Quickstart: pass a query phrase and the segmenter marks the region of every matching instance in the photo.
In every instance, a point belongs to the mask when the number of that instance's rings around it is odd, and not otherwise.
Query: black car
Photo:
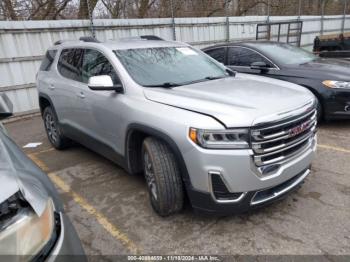
[[[202,50],[221,63],[238,72],[251,74],[255,74],[287,81],[306,87],[316,96],[319,102],[319,117],[327,119],[350,119],[350,61],[326,58],[321,58],[300,48],[284,43],[264,41],[265,42],[247,42],[229,43],[208,47]]]

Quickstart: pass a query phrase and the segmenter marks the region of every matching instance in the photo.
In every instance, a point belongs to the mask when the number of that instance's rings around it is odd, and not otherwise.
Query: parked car
[[[323,117],[326,119],[350,119],[350,61],[340,60],[328,58],[321,58],[300,48],[283,43],[264,41],[266,42],[252,42],[230,43],[212,46],[202,50],[212,57],[230,68],[239,72],[264,76],[287,81],[303,86],[310,90],[318,99],[318,106],[319,118]]]
[[[79,239],[71,223],[64,212],[62,203],[57,192],[47,176],[34,164],[6,134],[4,127],[0,123],[0,256],[6,261],[43,261],[47,259],[56,260],[60,260],[63,255],[69,255],[69,261],[86,261],[83,249]],[[12,105],[5,94],[0,94],[0,120],[11,115]]]
[[[49,141],[57,149],[64,149],[74,140],[116,162],[131,174],[144,172],[152,206],[159,215],[166,216],[182,210],[186,193],[195,210],[218,214],[243,212],[269,203],[280,198],[299,186],[310,172],[310,166],[316,146],[316,101],[314,95],[306,89],[291,83],[257,76],[243,75],[237,76],[230,70],[203,53],[184,43],[165,41],[154,36],[143,37],[102,43],[92,38],[83,38],[79,41],[58,42],[48,50],[37,77],[40,107]]]

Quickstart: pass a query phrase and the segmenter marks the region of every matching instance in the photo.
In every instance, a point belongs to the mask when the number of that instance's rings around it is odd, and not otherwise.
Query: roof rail
[[[157,36],[153,35],[144,35],[140,36],[141,39],[150,40],[156,40],[163,41],[165,40]]]
[[[65,41],[63,40],[59,40],[55,42],[54,41],[54,45],[59,45],[63,43]]]
[[[89,42],[100,43],[100,41],[93,37],[89,36],[84,36],[79,38],[80,41]]]

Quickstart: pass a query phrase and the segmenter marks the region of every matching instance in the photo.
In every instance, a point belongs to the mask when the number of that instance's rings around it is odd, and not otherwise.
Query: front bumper
[[[188,152],[184,156],[191,183],[187,185],[187,191],[192,205],[195,209],[209,213],[239,213],[265,205],[281,198],[298,187],[309,173],[309,169],[316,150],[317,138],[315,134],[310,140],[309,145],[299,154],[289,159],[280,165],[278,169],[274,170],[266,175],[262,175],[259,171],[253,160],[253,154],[252,150],[209,150],[194,146],[194,149]],[[217,199],[213,193],[212,177],[212,173],[219,174],[229,193],[238,194],[236,199],[222,201]],[[274,197],[267,196],[269,200],[260,202],[256,204],[251,203],[260,191],[270,192]],[[285,184],[294,179],[298,182],[291,187]],[[272,191],[268,189],[277,189],[276,193]]]
[[[286,197],[290,193],[299,189],[304,182],[304,179],[310,174],[310,170],[307,169],[294,177],[277,186],[256,191],[247,192],[244,196],[241,201],[234,203],[218,203],[213,199],[211,194],[197,191],[192,188],[187,190],[190,200],[191,198],[191,203],[194,210],[202,214],[215,215],[220,215],[239,214],[263,207],[280,200]]]
[[[350,90],[330,90],[333,92],[330,92],[329,96],[325,103],[325,118],[330,120],[331,119],[350,119]]]
[[[82,262],[87,261],[87,259],[79,238],[73,226],[67,216],[63,213],[59,213],[60,221],[60,228],[58,237],[52,249],[47,256],[47,261],[53,262],[54,261],[76,261]]]

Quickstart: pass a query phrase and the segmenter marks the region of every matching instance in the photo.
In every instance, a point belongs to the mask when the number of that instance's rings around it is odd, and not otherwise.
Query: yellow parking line
[[[137,245],[130,240],[127,235],[123,233],[114,225],[101,213],[98,211],[82,197],[71,189],[69,185],[68,185],[58,176],[54,173],[47,173],[48,175],[55,185],[61,189],[64,192],[70,195],[74,201],[78,204],[91,215],[95,217],[95,218],[104,229],[112,235],[115,239],[119,241],[133,254],[141,254],[141,250],[137,246]],[[47,172],[50,171],[46,164],[37,157],[35,153],[27,155],[44,171]]]
[[[39,166],[43,171],[48,172],[49,170],[49,169],[46,164],[37,157],[35,153],[30,154],[26,155],[30,158],[32,158],[30,159],[38,165],[36,166]]]
[[[318,147],[321,148],[325,149],[332,150],[345,153],[350,153],[350,150],[344,148],[332,146],[328,145],[318,144]]]
[[[49,152],[56,150],[55,148],[49,148],[41,151],[35,152],[32,154],[36,154],[36,155],[44,153]]]
[[[78,194],[71,190],[70,188],[60,177],[53,173],[49,173],[48,175],[53,182],[63,191],[71,196],[74,200],[77,203],[91,215],[95,217],[98,222],[116,239],[122,242],[125,247],[134,254],[140,254],[139,248],[123,233],[114,225],[110,222],[108,220],[105,216],[98,211],[82,197]]]

